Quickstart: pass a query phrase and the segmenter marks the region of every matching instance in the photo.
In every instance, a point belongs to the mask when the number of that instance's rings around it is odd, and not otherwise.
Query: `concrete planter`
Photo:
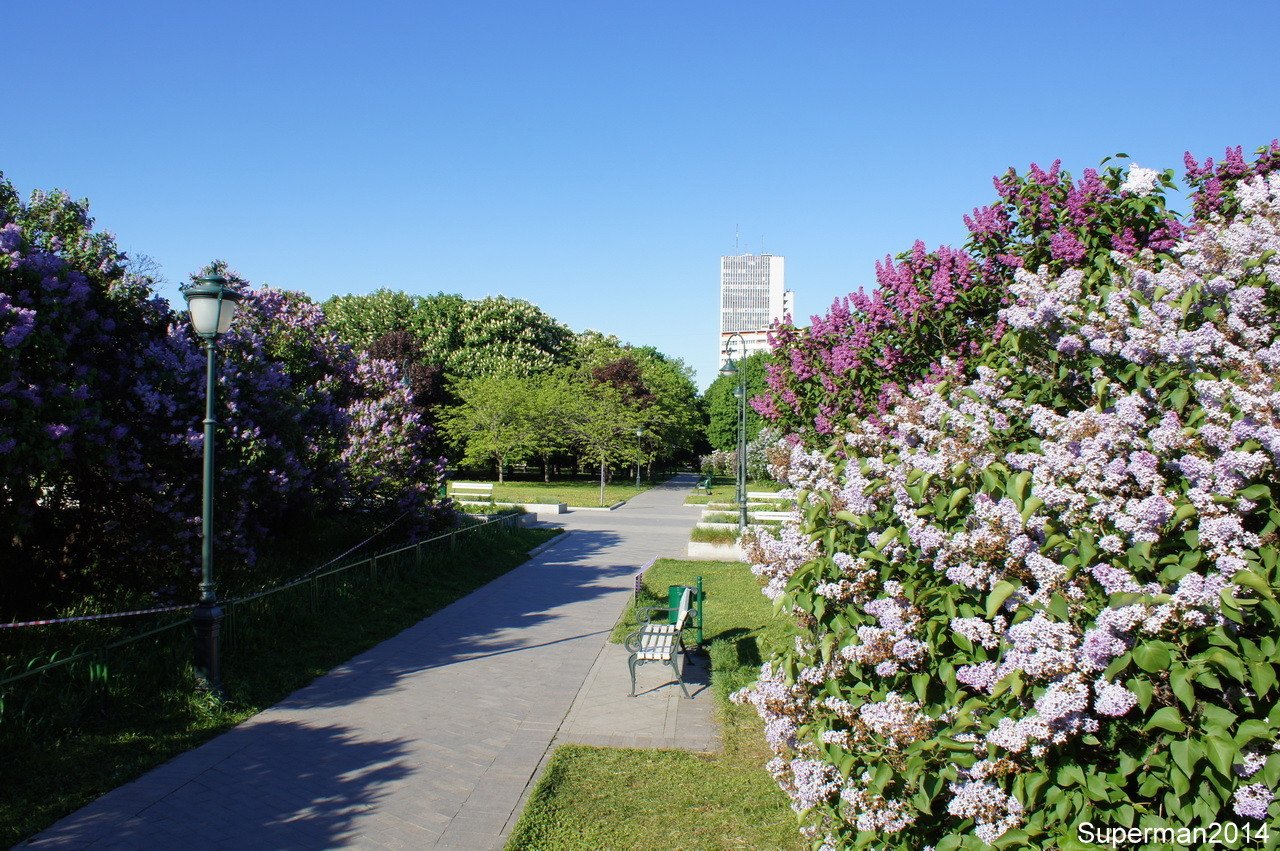
[[[563,503],[548,504],[528,503],[523,503],[522,506],[528,513],[540,515],[547,514],[562,514],[567,512],[567,504]],[[507,507],[515,505],[510,503],[497,503],[498,506]]]
[[[710,561],[747,562],[746,553],[736,544],[718,544],[690,541],[688,545],[687,554],[690,559]]]

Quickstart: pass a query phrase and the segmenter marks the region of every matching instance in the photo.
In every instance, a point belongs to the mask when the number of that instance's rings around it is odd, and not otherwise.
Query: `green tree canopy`
[[[705,395],[705,400],[709,418],[707,430],[708,441],[714,449],[729,451],[737,448],[737,430],[739,403],[733,392],[739,382],[739,374],[730,376],[720,375],[710,385]],[[753,441],[763,425],[763,419],[750,407],[750,399],[766,391],[766,379],[765,368],[770,359],[769,353],[759,352],[736,362],[737,367],[746,377],[747,401],[747,442]]]
[[[500,296],[494,296],[476,301],[465,302],[459,313],[458,343],[446,358],[446,369],[451,375],[466,378],[500,373],[527,376],[549,371],[568,361],[573,351],[574,336],[570,329],[528,301]]]
[[[442,426],[464,463],[475,464],[490,462],[496,463],[499,481],[504,481],[504,469],[507,464],[523,460],[535,452],[527,381],[515,375],[498,374],[461,380],[454,385],[453,392],[460,400],[459,404],[445,413],[441,419]]]
[[[368,294],[335,296],[322,303],[326,318],[342,341],[361,351],[366,350],[377,340],[391,332],[407,331],[421,339],[423,349],[433,362],[443,363],[446,354],[457,347],[462,308],[467,302],[461,295],[440,293],[430,296],[418,296],[383,288]]]

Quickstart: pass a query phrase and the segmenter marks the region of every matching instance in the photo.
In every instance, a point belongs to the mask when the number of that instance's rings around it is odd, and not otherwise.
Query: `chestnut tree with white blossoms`
[[[1143,216],[1146,232],[1179,233],[1177,244],[1154,246],[1076,230],[1070,255],[1028,268],[1006,253],[1009,276],[995,312],[967,320],[991,331],[982,353],[940,351],[929,370],[883,382],[877,405],[847,410],[829,445],[815,444],[814,431],[776,446],[773,472],[793,490],[797,509],[779,532],[750,532],[746,545],[768,596],[800,623],[801,638],[763,666],[758,684],[734,696],[759,710],[775,757],[767,767],[789,796],[816,848],[1076,848],[1078,824],[1160,827],[1231,821],[1260,828],[1280,813],[1280,692],[1277,469],[1280,439],[1280,144],[1246,163],[1237,148],[1221,164],[1187,161],[1197,218],[1189,226],[1152,227],[1173,176],[1135,166],[1103,176],[1110,225]],[[786,348],[806,344],[791,334],[774,354],[798,363]]]

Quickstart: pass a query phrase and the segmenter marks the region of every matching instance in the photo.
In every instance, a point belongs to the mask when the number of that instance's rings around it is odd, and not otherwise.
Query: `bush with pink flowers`
[[[968,340],[927,353],[921,324],[881,327],[904,338],[898,349],[937,359],[933,370],[909,386],[885,372],[867,378],[876,406],[832,392],[830,404],[844,414],[829,445],[815,443],[815,429],[774,449],[775,473],[793,489],[798,507],[780,533],[752,532],[746,544],[768,595],[799,621],[803,637],[763,667],[759,682],[736,697],[757,707],[776,757],[768,767],[792,800],[816,846],[886,848],[1072,847],[1078,824],[1173,828],[1230,821],[1259,827],[1280,813],[1280,691],[1277,470],[1280,450],[1280,183],[1273,144],[1185,231],[1167,223],[1127,236],[1126,212],[1092,216],[1070,234],[1084,249],[1027,249],[989,323],[1002,334],[977,353]],[[1170,175],[1135,167],[1105,180],[1107,205],[1149,211]],[[1071,191],[1058,203],[1026,205],[1019,214],[1059,223],[1071,211]],[[835,338],[808,338],[776,352],[821,360]],[[851,335],[870,321],[863,311],[842,327]],[[1177,244],[1155,246],[1157,230],[1180,236]]]

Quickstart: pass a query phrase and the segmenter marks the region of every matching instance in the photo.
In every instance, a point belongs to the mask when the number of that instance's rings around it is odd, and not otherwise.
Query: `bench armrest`
[[[636,630],[625,637],[624,642],[624,646],[628,653],[634,654],[639,652],[642,648],[641,636],[642,630]]]
[[[637,621],[643,623],[652,623],[652,614],[657,612],[669,614],[678,610],[670,607],[645,607],[637,610]]]

